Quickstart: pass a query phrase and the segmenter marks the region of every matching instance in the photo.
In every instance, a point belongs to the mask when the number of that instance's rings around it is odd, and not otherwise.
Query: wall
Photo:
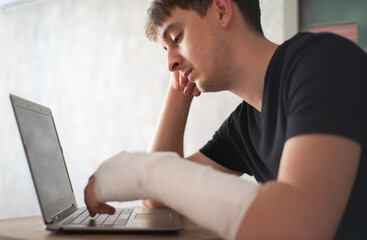
[[[290,38],[298,32],[298,0],[260,0],[260,5],[262,13],[262,19],[261,19],[265,36],[269,39],[275,43],[280,44],[285,40]]]
[[[144,35],[145,12],[150,0],[87,0],[43,0],[31,5],[0,14],[0,111],[1,117],[0,134],[0,218],[35,215],[40,213],[35,193],[8,96],[12,93],[48,106],[53,110],[66,161],[78,202],[83,206],[83,190],[88,178],[103,160],[121,150],[147,150],[155,127],[170,75],[166,69],[165,53],[159,44],[149,42]],[[227,93],[204,94],[194,101],[187,128],[185,151],[189,154],[200,148],[241,100]],[[283,0],[262,0],[264,28],[266,35],[278,44],[284,40],[282,24]]]
[[[322,1],[312,0],[299,0],[300,10],[300,27],[302,31],[308,31],[309,28],[321,27],[340,26],[347,24],[357,24],[358,28],[358,35],[357,39],[358,44],[363,50],[367,52],[367,18],[366,14],[367,6],[367,1],[363,0],[354,0],[350,1],[336,0],[326,0]],[[343,32],[347,33],[347,37],[351,35],[350,32]]]

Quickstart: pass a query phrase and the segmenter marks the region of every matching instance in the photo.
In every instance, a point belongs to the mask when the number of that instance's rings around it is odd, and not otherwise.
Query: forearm
[[[305,194],[288,184],[280,181],[271,181],[263,185],[259,191],[256,199],[255,199],[241,223],[237,234],[236,239],[288,239],[321,239],[332,239],[341,216],[336,216],[329,218],[332,220],[323,221],[326,215],[321,211],[314,211],[314,208],[318,208],[317,203],[317,198],[310,200],[310,194]]]
[[[192,95],[186,96],[180,91],[169,87],[168,89],[163,107],[153,139],[153,140],[149,149],[151,151],[172,151],[177,153],[183,158],[184,133],[189,112],[189,111],[193,96]]]
[[[240,179],[236,175],[227,174],[214,170],[213,168],[182,159],[178,155],[171,152],[137,153],[132,153],[122,152],[103,163],[95,174],[96,178],[95,192],[99,202],[131,200],[149,198],[160,201],[203,226],[216,231],[222,236],[228,239],[234,239],[244,214],[255,198],[259,188],[258,184],[248,181]],[[124,174],[120,174],[122,169],[125,170]]]

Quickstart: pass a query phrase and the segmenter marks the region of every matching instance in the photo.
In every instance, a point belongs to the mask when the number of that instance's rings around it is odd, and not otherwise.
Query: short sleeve
[[[236,119],[242,107],[242,103],[237,108],[223,123],[220,128],[216,131],[211,140],[206,143],[200,150],[200,152],[208,157],[212,160],[221,165],[231,170],[246,173],[252,175],[241,156],[241,152],[240,154],[235,144],[240,142],[236,140],[236,134],[233,134],[233,130],[237,132],[235,124],[235,119]]]
[[[337,135],[350,138],[362,144],[365,142],[366,135],[367,115],[366,111],[367,109],[367,59],[366,54],[351,42],[345,39],[328,33],[322,40],[308,43],[309,47],[298,53],[294,61],[296,67],[292,71],[292,81],[289,85],[289,92],[287,100],[287,125],[286,138],[290,138],[297,135],[312,133],[320,133]]]

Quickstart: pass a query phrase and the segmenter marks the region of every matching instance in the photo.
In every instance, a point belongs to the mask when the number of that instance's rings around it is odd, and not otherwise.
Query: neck
[[[278,45],[274,44],[264,37],[251,33],[234,39],[245,39],[245,41],[240,42],[233,51],[233,62],[236,67],[234,68],[237,72],[228,90],[237,95],[260,112],[262,108],[263,91],[266,72],[270,61]]]

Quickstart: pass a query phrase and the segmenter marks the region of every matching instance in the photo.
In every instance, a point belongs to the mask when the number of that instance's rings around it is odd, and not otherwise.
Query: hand
[[[95,179],[96,181],[94,174],[89,178],[89,181],[84,191],[85,201],[86,205],[91,217],[94,217],[97,213],[101,213],[114,214],[115,212],[115,208],[107,204],[99,202],[96,197],[94,189],[95,183]]]
[[[198,89],[195,83],[188,81],[187,77],[185,77],[178,71],[176,71],[172,73],[171,78],[171,87],[174,89],[178,90],[183,91],[183,94],[187,96],[191,94],[196,97],[200,96],[201,92]]]

